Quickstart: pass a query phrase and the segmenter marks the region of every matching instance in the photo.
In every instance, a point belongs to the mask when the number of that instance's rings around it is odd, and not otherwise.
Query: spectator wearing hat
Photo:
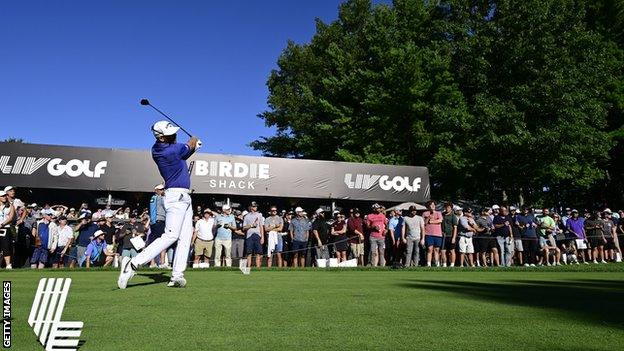
[[[461,211],[461,207],[452,205],[452,203],[448,202],[444,205],[442,228],[444,239],[440,252],[440,256],[443,268],[447,266],[447,261],[449,266],[454,266],[456,259],[456,253],[455,253],[458,231],[458,223],[459,217],[454,213],[457,211]]]
[[[383,212],[383,208],[379,204],[375,204],[372,206],[373,212],[367,216],[366,224],[370,232],[370,238],[371,262],[372,266],[385,266],[385,238],[388,222],[388,220]]]
[[[103,266],[107,266],[111,264],[114,257],[114,253],[110,252],[107,248],[107,244],[105,240],[105,234],[102,230],[97,230],[94,234],[92,240],[87,247],[84,255],[81,259],[80,265],[85,264],[86,268]]]
[[[209,268],[209,261],[212,257],[216,227],[216,222],[210,209],[206,208],[203,212],[203,218],[202,218],[196,222],[191,242],[194,244],[194,259],[193,268]],[[205,261],[200,262],[203,255]]]
[[[312,223],[311,228],[314,237],[310,239],[311,244],[315,249],[315,259],[329,259],[330,255],[328,245],[330,237],[331,226],[328,223],[325,217],[325,210],[319,207],[315,212],[316,217]]]
[[[350,216],[347,222],[347,235],[349,239],[349,244],[351,253],[358,261],[358,265],[363,266],[364,264],[364,222],[361,216],[360,210],[357,208],[355,208],[350,211]]]
[[[489,216],[487,208],[483,208],[480,212],[480,216],[475,219],[476,228],[475,237],[473,237],[473,243],[475,247],[475,252],[477,255],[477,263],[484,267],[487,267],[487,259],[486,255],[490,252],[491,262],[491,266],[500,266],[500,261],[498,252],[498,243],[495,237],[492,236],[492,230],[493,224]]]
[[[89,212],[83,212],[79,217],[79,221],[74,230],[78,232],[78,235],[76,239],[76,246],[70,255],[71,256],[70,267],[74,267],[75,263],[79,263],[79,267],[82,265],[78,262],[81,257],[83,257],[87,247],[92,240],[94,234],[99,228],[96,223],[92,222],[92,218]]]
[[[293,267],[305,267],[305,260],[308,241],[310,237],[310,224],[308,220],[304,215],[304,209],[298,206],[295,210],[296,217],[292,219],[289,227],[292,244],[291,252],[293,250]]]
[[[78,218],[78,216],[75,208],[70,208],[66,216],[67,220],[77,220]]]
[[[33,229],[32,236],[34,237],[35,247],[31,259],[31,268],[36,269],[43,269],[48,261],[50,252],[55,252],[51,249],[52,237],[50,234],[49,227],[52,216],[52,211],[45,210],[47,211],[42,211],[43,218],[38,222],[36,227]]]
[[[528,206],[522,206],[522,214],[517,216],[516,219],[521,230],[520,230],[523,247],[523,251],[524,257],[523,256],[524,265],[532,267],[536,265],[536,260],[538,249],[538,240],[537,231],[538,223],[533,213],[533,209]]]
[[[108,246],[109,245],[114,245],[116,241],[116,229],[113,224],[113,215],[109,213],[99,220],[98,221],[98,225],[100,230],[104,231],[104,238]]]
[[[566,228],[570,234],[574,235],[574,243],[576,247],[576,255],[577,259],[581,259],[584,264],[588,264],[588,259],[589,259],[587,251],[588,248],[584,225],[585,219],[579,216],[578,210],[574,209],[571,212],[571,217],[567,219],[566,224]]]
[[[235,218],[235,227],[232,232],[232,241],[231,243],[232,247],[231,251],[231,255],[236,261],[237,266],[240,259],[244,257],[245,232],[243,230],[243,220],[244,216],[242,211],[236,210],[234,214]]]
[[[515,206],[510,206],[509,208],[512,221],[511,225],[513,238],[514,238],[514,253],[512,259],[516,261],[519,265],[523,265],[524,261],[524,244],[522,238],[522,234],[523,228],[521,228],[518,219],[522,215]]]
[[[460,266],[464,266],[465,258],[467,257],[469,266],[474,268],[474,248],[472,238],[476,230],[476,224],[472,215],[472,209],[468,207],[463,209],[463,213],[461,213],[458,220],[459,242],[460,261],[459,262]]]
[[[228,267],[232,267],[232,258],[231,254],[232,244],[232,229],[236,229],[236,221],[234,216],[231,212],[231,206],[225,203],[222,207],[222,213],[216,215],[215,219],[217,228],[216,230],[215,245],[215,266],[221,266],[222,252],[224,252],[225,265]]]
[[[442,213],[436,210],[436,204],[433,200],[426,203],[427,210],[423,214],[423,218],[425,222],[425,244],[427,248],[427,266],[430,267],[433,261],[436,266],[439,266],[440,262],[439,258],[440,250],[442,243],[442,226],[443,218]]]
[[[14,206],[9,202],[8,197],[5,191],[0,191],[0,250],[2,253],[6,269],[12,269],[12,263],[11,259],[13,250],[12,239],[10,230],[10,226],[13,222],[16,215]]]
[[[57,243],[55,252],[52,263],[52,268],[62,268],[69,264],[69,250],[71,246],[74,239],[73,233],[73,229],[67,224],[67,216],[60,216],[58,219],[58,226],[57,233],[58,231]]]
[[[613,215],[611,210],[608,208],[603,211],[603,231],[606,241],[604,246],[605,256],[605,260],[610,261],[616,261],[616,252],[615,241],[617,237],[616,226],[613,219]]]
[[[512,222],[512,219],[506,207],[501,207],[493,213],[497,213],[493,219],[494,233],[499,247],[501,266],[511,266],[512,262],[513,248],[513,242],[514,238],[511,226]]]
[[[402,239],[405,228],[404,218],[403,217],[400,210],[396,209],[390,211],[390,216],[388,220],[388,226],[389,232],[388,239],[388,243],[390,247],[388,258],[389,261],[396,265],[400,265],[402,260],[404,259],[403,249],[404,245]]]
[[[159,184],[154,187],[154,193],[150,199],[149,211],[150,225],[150,233],[146,242],[146,247],[157,239],[161,237],[165,230],[165,218],[164,195],[165,189],[163,184]],[[163,250],[159,256],[159,262],[157,263],[155,258],[150,261],[150,268],[158,265],[161,269],[165,267],[165,259],[167,250]]]
[[[603,230],[603,223],[598,211],[592,211],[589,218],[584,222],[585,231],[589,240],[591,246],[593,261],[594,264],[603,263],[607,263],[604,259],[604,246],[607,241],[606,240]]]
[[[282,233],[284,225],[284,219],[278,214],[277,206],[270,206],[269,215],[264,222],[264,230],[267,234],[267,267],[272,267],[273,255],[275,255],[277,259],[277,267],[282,267],[283,263],[281,253],[283,250],[283,244]]]
[[[342,262],[347,260],[347,252],[348,246],[346,232],[347,232],[347,228],[344,214],[338,213],[331,227],[331,235],[333,238],[332,242],[334,243],[335,251],[338,262]]]
[[[258,204],[254,201],[252,201],[249,207],[249,213],[244,218],[243,225],[243,229],[246,233],[245,250],[246,250],[247,262],[248,267],[251,267],[251,259],[255,254],[255,259],[256,267],[261,267],[262,254],[263,252],[262,247],[264,244],[264,218],[260,212],[258,212]]]
[[[402,240],[406,246],[406,251],[404,263],[404,267],[418,266],[420,261],[420,247],[424,247],[424,236],[425,230],[424,219],[417,214],[417,208],[414,206],[410,206],[408,216],[404,217],[405,229],[402,234]]]

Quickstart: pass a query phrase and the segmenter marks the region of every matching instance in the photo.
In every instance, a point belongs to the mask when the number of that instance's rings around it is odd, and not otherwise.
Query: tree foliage
[[[613,28],[622,24],[622,1],[447,1],[395,0],[392,6],[374,6],[367,0],[352,0],[340,5],[338,20],[328,24],[317,21],[316,35],[306,44],[288,43],[268,81],[268,110],[260,114],[267,125],[276,127],[277,134],[251,142],[253,147],[273,156],[429,166],[434,188],[434,197],[458,196],[474,199],[508,196],[539,200],[551,197],[570,199],[610,179],[609,169],[614,164],[609,157],[622,133],[624,101],[622,33]]]

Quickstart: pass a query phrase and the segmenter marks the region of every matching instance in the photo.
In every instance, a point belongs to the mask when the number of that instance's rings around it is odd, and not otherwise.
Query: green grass
[[[117,271],[42,271],[18,270],[1,272],[2,280],[13,281],[13,350],[42,350],[26,321],[40,277],[71,277],[73,282],[62,320],[80,320],[84,322],[82,350],[281,350],[288,349],[311,350],[368,350],[372,349],[403,350],[619,350],[624,343],[624,263],[601,266],[579,266],[544,269],[447,270],[427,269],[401,270],[379,269],[345,270],[256,270],[246,277],[236,270],[187,271],[188,286],[184,289],[170,289],[165,286],[169,272],[144,270],[132,280],[128,289],[120,292],[116,287]]]

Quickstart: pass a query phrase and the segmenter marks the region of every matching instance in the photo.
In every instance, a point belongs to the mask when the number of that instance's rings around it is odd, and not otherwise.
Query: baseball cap
[[[250,207],[258,207],[258,205],[256,201],[252,201],[250,204]]]
[[[608,208],[607,208],[602,212],[610,214],[613,212]]]
[[[452,209],[454,210],[452,211],[461,211],[462,209],[461,207],[457,205],[453,205]]]
[[[61,220],[67,220],[67,217],[63,215],[64,216],[59,216],[58,219]]]
[[[106,234],[101,230],[97,230],[93,235],[93,238],[95,238],[101,235],[102,235]]]
[[[413,205],[411,205],[408,210],[411,211],[417,211],[417,207]]]
[[[155,137],[166,136],[175,135],[180,128],[176,126],[174,126],[171,122],[167,121],[157,121],[152,127],[152,131]]]
[[[203,213],[212,213],[211,209],[207,208],[203,210]]]
[[[518,209],[514,206],[510,206],[509,210],[512,211],[516,210]]]
[[[576,209],[574,209],[570,212],[575,213],[577,213],[580,212]]]
[[[222,207],[222,210],[229,210],[231,209],[230,205],[226,204],[225,203]]]
[[[0,189],[0,196],[6,196],[7,195],[5,191],[1,191]]]
[[[500,206],[495,204],[496,205],[494,205],[490,208],[493,210],[500,209]]]
[[[378,203],[374,203],[372,206],[373,209],[377,209],[382,207],[378,204]]]
[[[463,212],[467,213],[471,213],[474,211],[469,207],[467,207],[463,209]]]
[[[303,208],[300,207],[296,207],[295,212],[303,212],[304,211]]]
[[[314,212],[317,214],[319,214],[325,212],[324,209],[320,208],[319,208]]]
[[[90,217],[92,216],[88,213],[84,213],[80,215],[78,219],[92,218]]]
[[[36,208],[37,206],[37,204],[36,203],[32,203],[27,206],[29,208]]]
[[[4,189],[4,192],[7,192],[11,190],[16,189],[14,187],[9,185],[8,187],[7,185]]]
[[[159,184],[155,186],[154,189],[157,190],[162,190],[164,189],[164,185],[163,184]]]

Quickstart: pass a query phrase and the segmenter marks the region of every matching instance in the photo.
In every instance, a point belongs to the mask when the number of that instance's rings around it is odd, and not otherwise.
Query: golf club
[[[141,105],[148,106],[152,107],[152,108],[177,126],[190,137],[192,137],[192,135],[180,125],[177,123],[164,113],[150,103],[148,99],[141,99],[140,102]]]

